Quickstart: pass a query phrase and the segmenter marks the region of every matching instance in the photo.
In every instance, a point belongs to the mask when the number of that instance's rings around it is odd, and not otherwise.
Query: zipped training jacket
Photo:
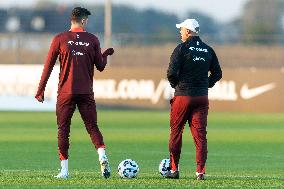
[[[201,96],[208,95],[208,89],[214,86],[216,82],[222,78],[222,71],[217,57],[213,49],[202,41],[198,36],[194,36],[189,39],[185,42],[178,45],[174,50],[171,56],[169,66],[167,72],[167,77],[172,87],[175,88],[175,96]],[[208,77],[208,72],[210,74]]]

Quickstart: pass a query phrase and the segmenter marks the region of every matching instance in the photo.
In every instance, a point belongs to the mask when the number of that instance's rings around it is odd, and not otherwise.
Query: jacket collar
[[[193,36],[191,37],[190,37],[185,41],[188,42],[194,41],[201,40],[199,36]]]
[[[68,31],[75,32],[87,32],[82,28],[73,28]]]

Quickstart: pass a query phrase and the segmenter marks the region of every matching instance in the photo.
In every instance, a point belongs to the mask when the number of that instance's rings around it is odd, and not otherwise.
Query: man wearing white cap
[[[218,61],[218,59],[213,49],[204,43],[198,36],[200,30],[198,22],[194,19],[187,19],[180,24],[176,24],[176,27],[180,29],[182,43],[175,48],[171,56],[169,66],[167,72],[167,77],[171,85],[175,90],[175,95],[171,100],[170,127],[171,131],[170,133],[169,146],[171,170],[166,174],[166,178],[177,179],[179,178],[179,162],[182,144],[182,135],[185,123],[188,122],[192,134],[196,149],[196,161],[197,165],[196,172],[197,180],[204,180],[205,176],[205,166],[207,158],[207,140],[206,135],[207,119],[209,106],[208,97],[208,88],[214,87],[214,84],[222,78],[222,71]]]

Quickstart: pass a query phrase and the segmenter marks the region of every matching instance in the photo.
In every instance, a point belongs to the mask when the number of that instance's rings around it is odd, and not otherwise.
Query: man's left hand
[[[43,103],[44,101],[44,96],[37,96],[35,97],[39,102]]]
[[[107,49],[103,52],[103,56],[108,56],[113,54],[114,53],[114,49],[113,48],[109,48]]]

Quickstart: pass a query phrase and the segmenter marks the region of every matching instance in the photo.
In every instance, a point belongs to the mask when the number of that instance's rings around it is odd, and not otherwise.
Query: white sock
[[[200,173],[196,172],[196,176],[200,175],[201,174],[206,175],[204,173]]]
[[[105,156],[106,156],[105,148],[98,148],[97,153],[98,151],[99,159],[101,159]]]
[[[68,159],[66,160],[61,160],[61,167],[62,169],[60,170],[68,172]]]

